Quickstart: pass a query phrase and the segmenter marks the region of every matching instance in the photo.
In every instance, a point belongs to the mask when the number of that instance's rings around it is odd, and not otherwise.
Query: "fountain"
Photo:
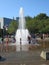
[[[24,17],[24,13],[23,8],[20,8],[19,17],[19,22],[18,29],[17,29],[15,37],[16,41],[16,51],[24,50],[22,51],[27,50],[28,50],[27,45],[28,47],[28,40],[29,32],[27,28],[26,30],[26,22]],[[20,50],[20,48],[21,48],[21,49]]]

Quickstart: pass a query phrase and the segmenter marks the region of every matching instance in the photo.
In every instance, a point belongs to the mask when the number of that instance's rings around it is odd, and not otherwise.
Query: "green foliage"
[[[0,29],[0,37],[3,37],[9,33],[4,29]]]
[[[40,14],[33,18],[31,17],[26,17],[26,22],[27,20],[26,25],[28,29],[29,29],[30,33],[40,33],[38,32],[43,33],[49,33],[49,18],[46,14],[42,13],[40,13]]]
[[[35,17],[35,18],[39,20],[46,19],[49,17],[44,13],[40,13],[40,14]]]
[[[26,21],[26,27],[29,31],[31,33],[49,33],[49,17],[44,13],[40,13],[40,14],[36,16],[33,18],[29,16],[25,17]],[[8,28],[8,33],[11,34],[13,33],[17,30],[18,26],[18,19],[20,18],[17,18],[17,23],[15,20],[11,21],[11,22]]]
[[[8,33],[11,34],[15,33],[15,31],[16,31],[18,27],[18,23],[14,20],[12,20],[8,28]]]

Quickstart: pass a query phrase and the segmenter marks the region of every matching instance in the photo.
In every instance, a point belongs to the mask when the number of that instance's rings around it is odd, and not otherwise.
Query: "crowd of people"
[[[10,38],[9,37],[9,36],[4,37],[6,38],[0,38],[0,43],[2,47],[1,46],[1,50],[3,50],[4,42],[6,46],[6,52],[8,49],[8,43],[12,43],[13,43],[13,39],[15,43],[15,41],[16,41],[14,37]],[[28,43],[30,44],[34,44],[38,41],[36,41],[36,36],[34,35],[31,36],[30,34],[28,37]],[[21,41],[22,41],[20,37],[20,44],[21,46]],[[10,39],[12,39],[12,41],[10,42]]]
[[[9,36],[7,34],[6,37],[2,38],[1,36],[0,39],[0,50],[3,51],[4,46],[6,49],[7,52],[8,50],[8,44],[10,43],[14,43],[15,39],[13,38],[9,38]],[[12,39],[12,40],[11,41],[11,39]]]

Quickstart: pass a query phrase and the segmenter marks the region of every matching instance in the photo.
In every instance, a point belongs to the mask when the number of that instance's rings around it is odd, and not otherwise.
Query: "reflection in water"
[[[29,45],[29,50],[46,50],[49,51],[49,40],[43,40],[43,39],[37,40],[37,42],[38,44],[36,45],[36,44],[31,44]],[[39,45],[38,45],[39,44]]]
[[[40,43],[40,48],[44,50],[45,48],[45,50],[48,49],[49,49],[49,40],[43,39],[45,40],[41,39],[43,40],[38,40],[39,45]]]
[[[17,50],[20,51],[20,50],[23,51],[24,50],[25,51],[26,50],[26,51],[31,49],[31,50],[34,50],[35,49],[35,50],[49,50],[49,40],[42,40],[42,39],[41,40],[37,40],[37,42],[39,44],[39,46],[35,44],[33,45],[33,44],[29,44],[29,45],[19,45],[16,48],[15,45],[8,44],[9,46],[8,46],[8,52],[10,52],[13,51],[14,52],[17,51]],[[4,44],[3,50],[1,51],[1,44],[0,44],[0,52],[6,52],[6,45]],[[17,48],[17,49],[16,49]]]

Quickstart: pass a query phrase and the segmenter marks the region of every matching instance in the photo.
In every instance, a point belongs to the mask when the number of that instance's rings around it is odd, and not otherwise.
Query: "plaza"
[[[6,46],[4,45],[3,51],[1,51],[1,49],[0,49],[0,54],[2,56],[2,59],[0,60],[0,65],[49,65],[49,60],[44,60],[43,58],[40,57],[40,54],[41,54],[42,50],[46,50],[46,51],[49,51],[49,47],[47,47],[45,48],[44,46],[43,47],[40,47],[40,46],[38,47],[38,46],[36,46],[35,47],[31,45],[31,46],[29,45],[31,49],[29,49],[27,51],[23,51],[24,50],[16,51],[15,45],[12,46],[8,46],[8,51],[6,51]],[[40,43],[42,42],[43,43],[42,40],[41,41]],[[0,46],[0,48],[2,47]],[[43,44],[41,45],[42,46]],[[46,42],[47,42],[47,41]],[[49,41],[48,41],[49,42]],[[47,43],[48,44],[48,43]],[[46,45],[47,46],[47,45]],[[48,46],[49,46],[49,45]],[[32,46],[32,47],[31,47]]]
[[[12,53],[14,52],[6,53],[0,53],[0,56],[1,54],[4,59],[5,57],[5,60],[1,61],[0,60],[0,65],[49,65],[49,60],[43,60],[40,56],[41,51],[39,50],[37,51],[24,51],[16,52]]]
[[[0,20],[0,65],[49,65],[49,9],[48,4],[49,6],[49,1],[47,0],[48,1],[42,0],[38,1],[38,0],[37,1],[33,0],[29,1],[31,0],[20,0],[22,1],[18,0],[16,0],[12,1],[14,0],[10,0],[6,1],[2,0],[0,2],[0,17],[1,15]]]

